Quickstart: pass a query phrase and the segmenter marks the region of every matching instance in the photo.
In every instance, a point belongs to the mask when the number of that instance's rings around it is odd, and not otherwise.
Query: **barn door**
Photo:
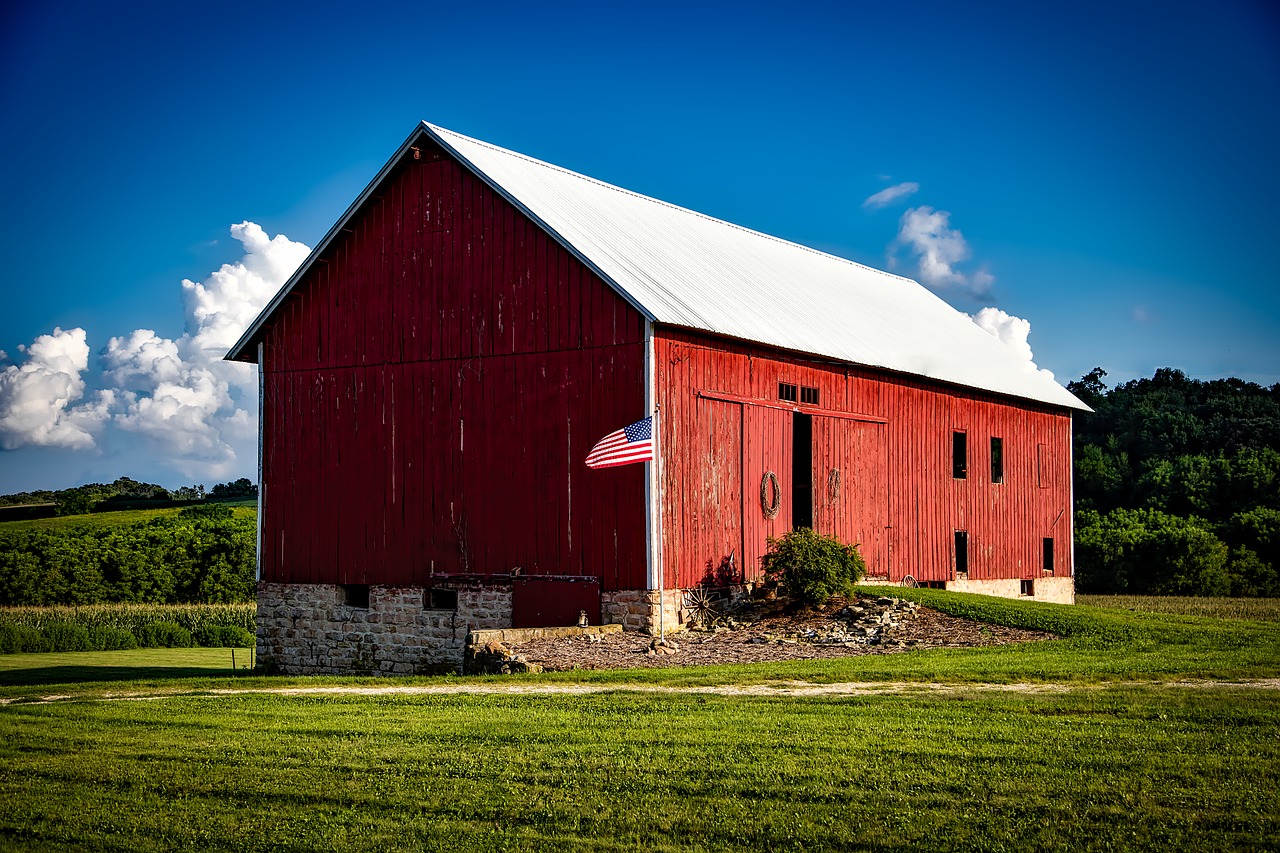
[[[817,532],[835,536],[842,541],[857,545],[871,575],[887,575],[888,496],[886,427],[882,424],[816,416],[813,420],[814,528]]]
[[[693,501],[694,515],[685,522],[690,526],[694,545],[691,551],[698,563],[681,568],[680,586],[704,584],[719,586],[740,582],[742,551],[742,493],[740,483],[742,456],[742,404],[699,397],[697,402],[696,494]]]
[[[792,528],[793,430],[792,412],[764,406],[744,405],[741,493],[741,504],[743,515],[743,548],[741,565],[747,581],[761,577],[760,559],[766,551],[768,538],[781,536]]]

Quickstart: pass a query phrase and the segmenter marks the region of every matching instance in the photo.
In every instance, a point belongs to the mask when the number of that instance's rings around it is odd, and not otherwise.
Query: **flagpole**
[[[656,512],[658,519],[655,529],[653,548],[657,571],[659,598],[659,615],[660,641],[665,641],[665,581],[662,561],[661,540],[661,525],[662,489],[660,439],[660,404],[655,404],[652,436],[653,448],[652,475],[656,481]]]

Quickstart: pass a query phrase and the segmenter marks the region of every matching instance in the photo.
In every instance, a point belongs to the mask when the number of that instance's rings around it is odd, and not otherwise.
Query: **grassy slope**
[[[167,508],[150,510],[129,510],[113,512],[92,513],[41,519],[0,522],[0,532],[39,529],[53,529],[78,526],[107,527],[145,522],[157,517],[177,515],[182,508]],[[227,502],[236,517],[256,516],[256,501],[245,502]]]
[[[944,650],[841,661],[543,677],[542,681],[592,680],[626,687],[641,683],[748,683],[784,678],[816,680],[1053,680],[1076,686],[1064,692],[1038,695],[975,693],[796,699],[610,693],[590,696],[215,697],[188,695],[147,702],[66,702],[0,705],[0,845],[16,849],[315,849],[812,850],[839,849],[975,850],[1258,849],[1280,845],[1280,697],[1275,690],[1084,685],[1102,679],[1280,675],[1280,626],[1012,602],[919,590],[911,593],[932,606],[994,622],[1056,627],[1066,640],[992,649]],[[143,689],[147,693],[356,680],[352,679],[179,678],[141,682],[3,687],[8,696]]]

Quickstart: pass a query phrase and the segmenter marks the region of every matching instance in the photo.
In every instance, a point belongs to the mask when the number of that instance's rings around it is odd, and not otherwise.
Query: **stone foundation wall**
[[[1054,603],[1074,604],[1075,598],[1074,579],[1070,577],[1042,576],[1033,579],[1033,596],[1025,596],[1021,595],[1021,581],[1017,579],[954,579],[946,582],[945,588],[951,591],[964,592],[1009,598],[1021,598]],[[874,586],[897,585],[882,578],[865,578],[859,583]]]
[[[619,624],[628,630],[640,630],[656,636],[660,630],[660,615],[662,620],[662,628],[669,633],[684,630],[687,614],[684,608],[684,590],[668,589],[662,593],[663,608],[660,614],[658,590],[632,590],[602,591],[601,596],[602,621],[606,624]]]
[[[1021,581],[1017,579],[989,579],[975,580],[959,579],[946,582],[946,590],[975,593],[1008,598],[1029,598],[1033,600],[1057,603],[1073,604],[1075,600],[1074,579],[1069,577],[1044,576],[1035,578],[1033,582],[1033,596],[1021,596]]]
[[[502,584],[437,585],[436,589],[454,589],[457,593],[457,609],[428,609],[428,593],[423,587],[369,586],[367,607],[351,606],[346,588],[333,584],[284,584],[259,582],[257,598],[257,656],[260,664],[288,674],[411,674],[437,672],[461,666],[468,630],[510,627],[512,619],[511,586]]]

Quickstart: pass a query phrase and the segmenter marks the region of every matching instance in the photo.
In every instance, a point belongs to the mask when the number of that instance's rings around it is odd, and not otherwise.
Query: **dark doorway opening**
[[[792,516],[794,528],[813,527],[812,416],[805,414],[793,413],[793,429]]]
[[[968,567],[968,536],[967,531],[961,531],[957,530],[954,534],[955,554],[955,569],[957,576],[963,575],[967,577]]]

